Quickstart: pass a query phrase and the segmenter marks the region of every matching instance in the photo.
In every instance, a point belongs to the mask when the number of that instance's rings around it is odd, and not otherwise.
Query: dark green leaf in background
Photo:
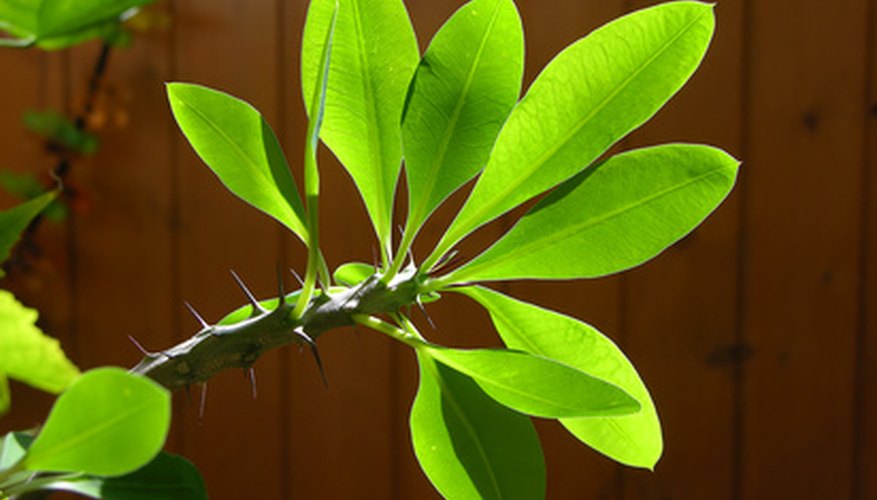
[[[473,0],[458,10],[435,35],[412,80],[403,120],[403,145],[409,192],[409,225],[416,229],[445,198],[479,172],[486,162],[499,130],[518,98],[522,83],[524,53],[523,30],[514,2],[510,0]]]
[[[648,391],[631,363],[614,343],[591,326],[573,318],[514,299],[480,286],[454,289],[474,299],[488,310],[495,326],[507,347],[551,358],[618,386],[640,402],[643,410],[636,414],[620,416],[560,419],[561,423],[578,438],[598,451],[623,464],[652,469],[661,455],[663,446],[660,423],[655,408]]]
[[[98,368],[85,373],[73,382],[55,403],[43,427],[31,446],[24,460],[24,468],[33,471],[76,472],[104,476],[116,476],[132,472],[152,460],[163,446],[170,424],[170,393],[149,379],[131,374],[121,368]]]
[[[417,43],[406,9],[401,0],[340,0],[328,82],[325,114],[321,137],[350,173],[363,199],[384,253],[390,244],[394,195],[401,165],[401,116],[407,88],[419,58]],[[317,75],[330,18],[335,8],[336,0],[313,0],[308,10],[302,45],[301,79],[304,98],[309,114]]]
[[[50,141],[82,154],[92,154],[98,150],[99,142],[96,136],[78,128],[71,120],[53,111],[40,112],[34,111],[29,111],[24,114],[23,119],[25,126],[32,131],[44,137]]]
[[[21,234],[32,220],[50,204],[57,196],[57,191],[51,191],[11,208],[0,212],[0,264],[9,258],[12,248],[19,238]],[[0,277],[4,276],[0,271]]]
[[[181,457],[165,453],[161,453],[145,466],[131,473],[122,476],[106,478],[91,476],[84,477],[80,479],[59,481],[48,485],[47,489],[70,491],[84,496],[106,500],[204,500],[208,498],[204,482],[197,468],[189,461]]]
[[[438,491],[446,498],[518,499],[525,500],[545,498],[545,466],[539,439],[529,418],[506,408],[493,400],[470,378],[436,362],[428,356],[419,354],[420,384],[411,412],[410,423],[412,443],[420,465]]]
[[[683,85],[701,62],[713,33],[714,23],[712,4],[684,1],[663,4],[632,13],[607,24],[564,50],[547,65],[505,123],[482,175],[464,206],[438,246],[442,253],[473,230],[538,194],[573,176],[593,162],[613,144],[654,115]]]
[[[279,221],[292,231],[304,242],[308,241],[302,201],[278,141],[270,126],[256,109],[245,102],[227,94],[201,86],[185,83],[169,83],[166,88],[175,119],[192,146],[204,162],[208,165],[227,188],[243,200]]]
[[[736,179],[739,162],[721,150],[700,145],[667,145],[637,150],[618,155],[580,174],[557,189],[535,206],[513,228],[488,250],[452,273],[451,282],[465,282],[529,278],[552,279],[592,278],[619,272],[647,261],[690,232],[706,218],[729,193]]]

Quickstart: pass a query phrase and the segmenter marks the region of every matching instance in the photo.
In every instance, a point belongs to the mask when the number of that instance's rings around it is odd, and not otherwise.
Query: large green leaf
[[[438,253],[443,253],[471,231],[584,169],[618,140],[650,118],[687,80],[702,60],[715,27],[711,4],[685,1],[663,4],[636,12],[609,23],[561,52],[541,73],[505,123],[482,175],[466,203],[439,244]]]
[[[174,117],[192,146],[205,163],[210,167],[228,189],[248,203],[276,219],[296,234],[304,243],[308,241],[303,205],[287,163],[277,139],[270,126],[257,110],[245,102],[227,94],[198,85],[183,83],[172,83],[167,85],[167,92]]]
[[[67,359],[57,340],[45,336],[35,325],[38,315],[36,310],[25,307],[16,300],[12,293],[0,289],[0,375],[6,375],[40,389],[54,393],[62,392],[79,374],[77,368]]]
[[[0,212],[0,263],[4,262],[10,255],[12,248],[30,222],[52,202],[58,194],[57,191],[51,191],[11,208]],[[2,277],[2,272],[0,272],[0,277]]]
[[[699,145],[668,145],[637,150],[618,155],[574,177],[541,201],[492,247],[453,273],[449,282],[465,282],[523,278],[568,279],[597,277],[621,271],[645,262],[690,232],[708,216],[729,193],[735,181],[739,163],[721,150]]]
[[[120,368],[99,368],[85,373],[74,381],[55,403],[44,426],[30,448],[23,462],[25,469],[35,471],[76,472],[105,476],[118,476],[138,469],[153,459],[163,446],[170,424],[170,393],[149,379],[131,374]]]
[[[619,387],[574,368],[547,358],[523,352],[500,349],[484,349],[464,350],[425,345],[419,348],[420,352],[470,377],[489,395],[501,404],[525,414],[549,418],[617,415],[633,414],[640,410],[639,403]]]
[[[326,106],[321,138],[340,160],[353,178],[362,196],[384,251],[390,242],[394,193],[401,165],[401,115],[408,84],[418,61],[418,48],[409,18],[401,0],[340,0],[327,89]],[[309,6],[303,39],[301,71],[303,95],[309,113],[313,113],[311,101],[330,18],[337,0],[313,0]]]
[[[518,499],[527,500],[545,497],[545,466],[539,439],[530,419],[495,402],[471,379],[436,362],[428,356],[420,354],[418,358],[420,369],[420,384],[411,412],[410,423],[412,443],[420,465],[438,491],[446,498]]]
[[[409,192],[409,225],[415,229],[450,194],[478,173],[486,162],[491,148],[501,127],[517,100],[521,89],[524,56],[523,31],[518,13],[512,0],[473,0],[462,7],[451,17],[434,37],[413,78],[403,120],[403,145]]]
[[[454,289],[474,299],[487,309],[499,334],[510,349],[518,349],[551,358],[618,386],[640,402],[642,412],[626,416],[561,419],[561,423],[575,436],[598,451],[623,464],[652,469],[661,455],[663,446],[660,423],[653,403],[646,387],[630,362],[613,342],[594,328],[576,319],[511,298],[486,288],[469,287]]]
[[[131,473],[122,476],[109,478],[90,476],[72,480],[63,480],[48,484],[45,489],[69,491],[93,498],[108,500],[204,500],[208,498],[204,482],[197,468],[190,462],[182,457],[165,453],[161,453],[145,466]]]

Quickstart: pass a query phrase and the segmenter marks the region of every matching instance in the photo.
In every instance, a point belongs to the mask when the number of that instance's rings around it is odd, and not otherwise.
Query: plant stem
[[[412,347],[416,347],[421,341],[416,337],[410,333],[397,327],[374,316],[362,314],[357,314],[352,316],[354,322],[390,336],[392,338]]]
[[[412,227],[412,219],[409,217],[401,239],[397,253],[394,258],[390,267],[383,275],[382,280],[385,283],[389,283],[397,274],[402,267],[419,228],[414,230]]]

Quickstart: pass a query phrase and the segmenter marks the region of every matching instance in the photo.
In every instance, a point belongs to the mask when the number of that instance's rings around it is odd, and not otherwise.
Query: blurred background
[[[877,176],[872,170],[877,160],[877,9],[873,0],[718,0],[716,37],[701,69],[675,99],[646,126],[624,141],[622,149],[673,140],[719,145],[744,162],[733,195],[696,232],[648,264],[623,275],[591,282],[500,284],[500,290],[588,321],[619,342],[650,388],[664,425],[665,453],[654,472],[621,468],[584,446],[551,422],[539,422],[548,469],[548,499],[873,499],[877,497]],[[305,122],[298,77],[300,36],[306,10],[305,0],[161,0],[137,19],[130,48],[112,50],[87,123],[101,143],[96,153],[74,160],[67,185],[72,192],[65,219],[42,224],[4,285],[41,313],[40,323],[83,369],[108,364],[131,366],[140,358],[127,334],[151,349],[165,348],[191,335],[199,327],[182,305],[188,300],[211,322],[246,301],[227,273],[236,269],[260,298],[274,293],[276,264],[304,270],[305,250],[277,224],[232,197],[199,161],[172,122],[162,82],[192,81],[224,90],[255,104],[279,133],[294,171],[299,176]],[[176,416],[169,448],[190,458],[205,475],[211,498],[322,498],[405,499],[438,497],[417,466],[408,438],[407,415],[417,384],[413,355],[377,333],[350,329],[334,332],[319,339],[330,388],[324,388],[309,353],[288,347],[272,353],[257,363],[258,399],[252,401],[248,379],[240,373],[226,373],[211,382],[204,417],[198,418],[198,393],[175,395]],[[72,117],[82,111],[101,44],[96,41],[65,52],[0,49],[0,170],[43,175],[58,162],[41,137],[22,125],[24,112],[55,110]],[[517,0],[527,35],[527,85],[558,50],[614,17],[655,2],[626,0]],[[349,260],[372,262],[374,240],[359,198],[343,170],[323,151],[323,250],[332,267]],[[486,315],[464,299],[449,297],[430,307],[436,341],[457,346],[498,345]],[[53,398],[14,384],[12,413],[0,421],[0,430],[28,427],[42,421]],[[463,0],[408,0],[409,11],[424,50],[433,33]],[[453,210],[444,210],[425,233],[414,255],[424,255]],[[482,246],[511,225],[508,218],[481,231],[470,248]]]

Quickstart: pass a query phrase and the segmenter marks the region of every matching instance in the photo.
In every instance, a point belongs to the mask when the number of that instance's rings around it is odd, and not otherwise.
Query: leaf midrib
[[[696,16],[658,49],[638,68],[633,72],[615,89],[611,92],[588,114],[576,123],[566,135],[528,167],[520,169],[526,172],[526,174],[517,176],[490,201],[483,204],[471,215],[461,223],[454,225],[459,228],[456,233],[466,234],[484,218],[484,214],[491,212],[500,202],[508,198],[509,194],[530,178],[535,171],[557,153],[560,149],[598,114],[639,75],[644,71],[671,46],[701,20],[705,13]],[[460,237],[455,235],[454,240],[458,242]],[[470,221],[476,220],[475,225]]]
[[[714,169],[664,189],[644,198],[640,198],[637,202],[626,205],[613,211],[607,212],[600,217],[589,219],[577,224],[571,224],[562,230],[531,241],[506,252],[506,253],[482,263],[463,267],[449,275],[448,281],[454,283],[466,282],[465,276],[477,275],[479,270],[499,266],[509,261],[513,261],[521,255],[531,252],[533,248],[550,246],[575,234],[603,224],[615,218],[620,217],[640,206],[646,205],[704,179],[721,173],[730,167],[721,166]],[[492,249],[489,249],[480,255],[485,255]],[[472,262],[476,262],[480,256],[475,258]]]

